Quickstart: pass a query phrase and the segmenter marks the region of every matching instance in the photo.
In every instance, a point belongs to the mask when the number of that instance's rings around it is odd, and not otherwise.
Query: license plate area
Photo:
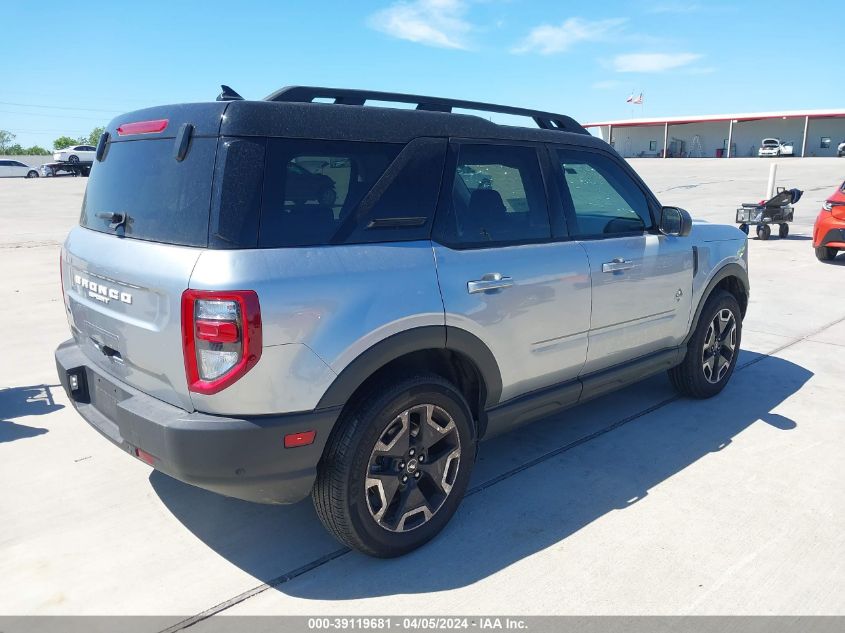
[[[100,376],[92,373],[89,377],[89,388],[91,400],[91,404],[100,412],[109,419],[114,420],[117,416],[117,409],[118,403],[124,399],[125,395],[119,388]]]

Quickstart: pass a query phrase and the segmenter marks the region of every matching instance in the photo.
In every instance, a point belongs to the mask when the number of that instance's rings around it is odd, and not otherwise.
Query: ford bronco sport
[[[80,415],[105,437],[162,473],[220,494],[261,503],[293,503],[311,495],[324,526],[346,545],[382,558],[406,553],[434,537],[455,513],[468,484],[479,441],[666,370],[679,393],[701,399],[722,391],[735,367],[749,294],[746,236],[735,227],[692,223],[687,211],[662,205],[615,150],[567,116],[504,106],[400,94],[304,87],[285,88],[262,100],[245,100],[226,87],[216,102],[163,106],[125,114],[111,122],[99,143],[80,216],[60,252],[63,296],[72,336],[55,351],[60,381]],[[451,112],[454,108],[522,115],[538,127],[501,126],[478,116]],[[416,109],[367,106],[372,100],[415,104]]]

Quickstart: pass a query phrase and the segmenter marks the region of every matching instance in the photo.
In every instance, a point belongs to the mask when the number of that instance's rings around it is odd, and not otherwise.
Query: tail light
[[[255,291],[206,291],[189,289],[182,294],[182,317],[183,351],[189,390],[196,393],[213,394],[225,389],[246,374],[258,361],[262,352],[262,331],[259,300]]]

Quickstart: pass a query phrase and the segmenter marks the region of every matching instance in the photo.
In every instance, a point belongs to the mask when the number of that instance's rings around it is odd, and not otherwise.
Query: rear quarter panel
[[[251,289],[258,293],[262,318],[264,349],[259,363],[235,384],[218,394],[208,395],[192,394],[194,406],[200,411],[222,414],[269,414],[313,409],[338,374],[359,355],[374,344],[396,333],[415,327],[445,324],[443,306],[436,275],[431,242],[414,242],[230,251],[209,249],[200,256],[191,279],[191,288],[221,290]]]

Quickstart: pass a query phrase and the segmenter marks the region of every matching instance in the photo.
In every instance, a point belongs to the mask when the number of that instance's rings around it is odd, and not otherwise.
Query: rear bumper
[[[329,434],[340,412],[339,407],[308,412],[267,416],[228,417],[185,411],[145,394],[106,374],[91,364],[72,339],[61,344],[55,353],[59,379],[72,404],[87,422],[109,440],[135,457],[137,448],[153,456],[153,468],[179,480],[226,496],[262,503],[295,503],[309,494],[316,475],[316,468]],[[312,445],[284,449],[284,435],[315,429],[317,435]],[[70,374],[77,376],[78,389],[70,390]]]

